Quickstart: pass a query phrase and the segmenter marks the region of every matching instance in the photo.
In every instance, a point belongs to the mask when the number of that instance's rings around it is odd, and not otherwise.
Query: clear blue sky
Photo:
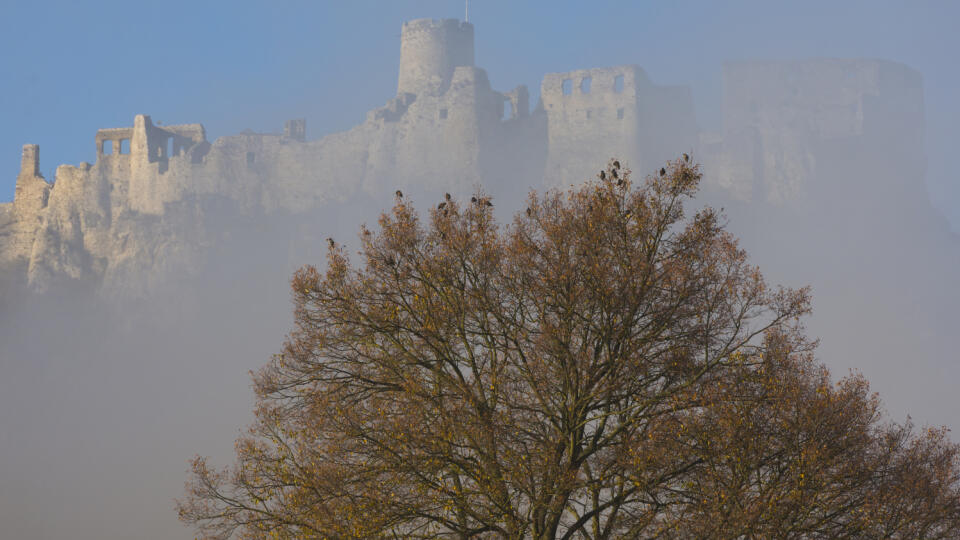
[[[23,143],[41,144],[41,170],[50,179],[57,164],[95,160],[93,134],[99,128],[131,125],[134,114],[145,113],[164,123],[203,122],[211,139],[250,128],[259,131],[277,131],[286,118],[307,117],[309,137],[346,129],[362,121],[368,109],[381,105],[395,93],[401,22],[413,17],[463,17],[463,0],[302,2],[172,1],[163,2],[0,0],[0,201],[11,201]],[[532,2],[473,0],[469,17],[476,26],[476,59],[499,91],[527,83],[535,97],[544,72],[629,63],[640,64],[657,83],[689,84],[693,89],[702,127],[718,129],[721,63],[725,60],[759,58],[872,57],[904,62],[923,73],[926,94],[928,167],[927,186],[934,204],[960,229],[960,184],[952,158],[960,147],[960,31],[960,1],[867,2],[721,2],[653,1]]]

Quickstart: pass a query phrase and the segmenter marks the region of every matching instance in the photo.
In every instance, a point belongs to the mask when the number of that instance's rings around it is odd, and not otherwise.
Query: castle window
[[[624,108],[618,108],[617,111],[617,119],[621,119],[621,121],[624,117]]]
[[[622,93],[624,88],[624,75],[617,75],[614,80],[614,91],[617,93]]]
[[[113,154],[114,148],[114,142],[111,140],[102,140],[101,143],[101,153],[104,155],[109,155]]]
[[[444,108],[443,108],[439,110],[439,117],[442,121],[442,119],[446,119],[448,116],[448,109]]]
[[[568,95],[572,94],[572,79],[564,79],[561,84],[562,94],[564,95]]]
[[[167,139],[167,152],[166,154],[167,158],[173,157],[175,154],[174,155],[175,150],[174,145],[174,139],[171,137]]]
[[[581,81],[580,85],[580,89],[581,93],[585,94],[590,93],[591,88],[592,78],[590,77],[584,77]]]
[[[119,154],[129,154],[130,150],[130,139],[121,139],[119,142]]]
[[[255,156],[254,152],[246,152],[246,162],[248,166],[252,166],[255,162]]]

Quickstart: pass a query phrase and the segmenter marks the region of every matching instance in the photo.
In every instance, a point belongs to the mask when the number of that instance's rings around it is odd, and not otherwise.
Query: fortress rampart
[[[136,115],[132,126],[98,130],[94,136],[96,161],[59,167],[52,187],[39,173],[39,147],[25,145],[14,203],[0,204],[0,268],[41,289],[59,276],[97,280],[158,272],[143,242],[162,242],[163,230],[143,234],[144,223],[162,223],[169,206],[210,195],[230,202],[243,212],[303,212],[358,196],[391,193],[396,189],[467,194],[481,184],[493,192],[520,195],[539,178],[548,186],[567,186],[592,177],[611,156],[643,175],[683,152],[692,152],[713,171],[707,180],[741,198],[784,202],[799,199],[809,190],[813,174],[837,148],[860,151],[856,145],[880,136],[899,142],[913,164],[922,161],[922,88],[916,73],[896,64],[867,61],[814,61],[797,66],[780,63],[727,64],[724,68],[724,131],[718,135],[700,134],[688,87],[656,85],[639,66],[630,65],[545,74],[538,104],[531,110],[526,86],[503,92],[492,89],[486,71],[474,65],[474,27],[453,19],[404,22],[401,37],[397,95],[351,130],[309,141],[304,119],[288,120],[277,134],[245,132],[208,142],[202,124],[155,125],[148,115]]]

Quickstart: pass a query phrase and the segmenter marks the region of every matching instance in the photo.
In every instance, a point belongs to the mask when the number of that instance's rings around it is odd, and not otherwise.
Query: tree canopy
[[[258,401],[255,423],[237,445],[235,466],[218,471],[196,457],[185,498],[177,503],[181,518],[213,538],[496,538],[511,539],[710,538],[956,538],[960,532],[960,453],[944,431],[890,423],[862,377],[852,375],[835,383],[813,355],[815,343],[805,336],[801,321],[809,312],[809,291],[769,287],[712,208],[684,213],[702,178],[699,167],[681,159],[635,185],[629,171],[612,161],[598,179],[568,190],[533,193],[511,224],[498,224],[488,199],[480,193],[468,202],[447,196],[423,218],[401,194],[374,231],[362,227],[356,265],[344,246],[331,241],[325,271],[306,265],[292,279],[296,324],[280,353],[254,377]]]

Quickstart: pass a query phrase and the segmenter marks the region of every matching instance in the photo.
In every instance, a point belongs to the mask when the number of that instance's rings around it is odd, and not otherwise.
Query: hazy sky
[[[93,136],[98,128],[131,126],[134,114],[145,113],[166,124],[202,122],[210,139],[244,130],[278,131],[286,118],[307,117],[309,138],[357,125],[368,110],[381,105],[395,93],[401,21],[423,17],[464,17],[464,1],[407,1],[139,2],[119,1],[101,2],[1,0],[0,11],[0,200],[12,200],[22,143],[41,144],[41,169],[49,179],[58,164],[95,160]],[[476,60],[488,73],[494,88],[503,91],[527,83],[534,105],[543,73],[629,63],[641,65],[657,84],[689,84],[693,89],[701,127],[719,129],[720,72],[724,60],[763,58],[870,57],[900,61],[923,73],[926,97],[928,166],[927,184],[932,200],[960,231],[960,182],[950,160],[960,146],[960,32],[960,2],[819,2],[531,2],[473,0],[469,18],[476,26]]]

